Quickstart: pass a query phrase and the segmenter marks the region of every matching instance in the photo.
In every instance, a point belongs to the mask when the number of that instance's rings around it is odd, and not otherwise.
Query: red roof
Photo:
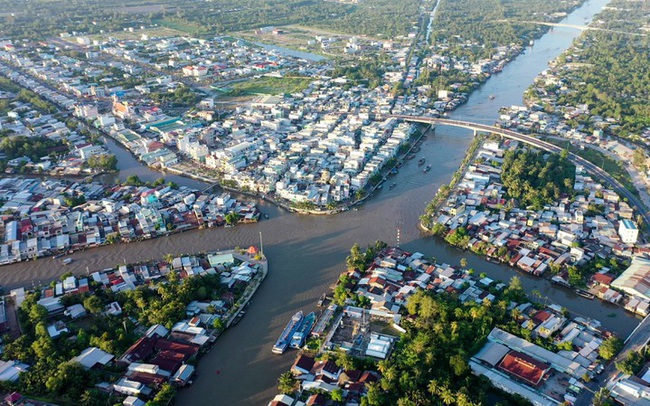
[[[532,317],[533,321],[537,324],[538,324],[542,323],[548,319],[551,315],[550,313],[544,310],[540,310]]]
[[[514,351],[510,351],[504,358],[499,365],[499,368],[509,373],[535,387],[539,385],[543,379],[545,374],[551,367],[547,364],[539,361],[525,354]]]
[[[144,359],[151,355],[153,351],[155,343],[158,340],[158,336],[150,337],[145,336],[140,339],[135,343],[126,351],[122,357],[122,359],[128,362],[136,362]]]
[[[199,350],[199,346],[194,344],[190,344],[182,343],[165,339],[159,339],[155,344],[155,348],[161,350],[167,350],[189,356],[196,354]]]
[[[606,273],[607,274],[596,273],[593,277],[594,281],[599,283],[600,284],[609,286],[613,281],[615,278],[614,276]]]
[[[292,369],[294,368],[298,368],[301,370],[306,371],[310,371],[313,367],[315,362],[314,358],[304,355],[300,355],[293,364]]]

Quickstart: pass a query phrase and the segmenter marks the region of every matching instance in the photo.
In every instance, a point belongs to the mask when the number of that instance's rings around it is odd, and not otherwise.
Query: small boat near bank
[[[418,166],[422,166],[425,162],[425,158],[423,157],[421,158],[420,158],[418,162]]]
[[[427,165],[422,171],[424,173],[426,173],[430,171],[431,167],[431,165]]]
[[[294,334],[301,324],[303,319],[303,314],[302,310],[295,313],[285,328],[273,347],[272,352],[276,354],[283,354],[288,347],[292,339]]]
[[[389,191],[390,190],[394,189],[397,185],[396,183],[392,183],[389,187]]]

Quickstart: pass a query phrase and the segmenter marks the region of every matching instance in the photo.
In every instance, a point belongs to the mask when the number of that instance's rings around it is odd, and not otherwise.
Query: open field
[[[150,4],[152,5],[129,6],[120,7],[113,9],[116,11],[121,13],[130,14],[143,14],[159,12],[169,8],[164,5],[160,4]]]
[[[280,34],[274,34],[273,32],[263,33],[259,30],[249,30],[234,32],[233,35],[239,37],[255,42],[261,42],[285,47],[301,51],[307,51],[313,53],[329,56],[340,56],[344,55],[343,49],[347,40],[355,36],[349,34],[300,25],[287,25],[285,26],[278,26],[274,28],[283,32]],[[339,41],[335,43],[325,52],[318,43],[310,45],[309,41],[314,41],[316,36],[333,37],[339,38]],[[376,40],[376,38],[363,35],[356,37],[372,40]]]
[[[141,39],[142,35],[146,35],[150,38],[161,37],[184,36],[188,34],[186,32],[173,29],[160,26],[162,27],[157,27],[141,29],[134,29],[133,32],[129,31],[119,31],[109,32],[102,34],[91,35],[87,36],[92,40],[104,40],[110,37],[122,40],[137,40]],[[61,38],[65,40],[76,43],[76,37],[70,37],[68,38]]]
[[[293,93],[301,91],[307,87],[314,79],[308,78],[295,77],[289,78],[266,77],[262,77],[242,82],[237,83],[230,86],[230,90],[227,96],[235,96],[258,95],[262,94],[267,95],[273,95],[285,93]]]

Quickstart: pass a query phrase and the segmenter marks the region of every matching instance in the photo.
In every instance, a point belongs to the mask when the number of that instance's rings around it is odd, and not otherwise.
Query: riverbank
[[[617,305],[625,305],[625,309],[644,315],[648,313],[647,306],[638,306],[638,302],[630,309],[627,304],[635,299],[612,287],[614,281],[629,265],[629,258],[634,256],[635,241],[621,241],[616,233],[616,225],[633,217],[633,210],[612,191],[606,189],[584,172],[557,155],[544,161],[528,153],[495,140],[479,144],[481,149],[471,155],[471,166],[465,169],[453,188],[445,189],[444,197],[430,204],[422,219],[422,227],[461,250],[469,250],[490,260],[500,262],[536,276],[542,276],[554,283],[571,288],[574,293],[588,299],[598,298]],[[565,188],[564,196],[549,197],[536,208],[528,196],[540,189],[547,190],[551,184],[557,191],[561,180]],[[556,173],[553,178],[547,176],[540,185],[535,185],[526,177],[542,171]],[[513,188],[525,182],[529,186],[525,193],[505,189],[504,185]],[[606,216],[613,222],[602,223],[595,229],[591,219],[600,219]],[[606,264],[603,256],[608,258],[606,273],[598,271]],[[598,190],[598,197],[587,190]]]
[[[288,211],[299,214],[312,215],[330,215],[344,212],[349,210],[354,207],[362,204],[373,196],[376,191],[382,189],[389,176],[396,173],[404,163],[407,157],[420,150],[420,146],[423,139],[429,132],[433,133],[436,128],[428,124],[417,124],[417,129],[408,141],[412,143],[408,149],[393,158],[395,163],[388,168],[386,166],[380,169],[376,175],[382,178],[370,187],[366,186],[362,196],[351,201],[340,204],[335,208],[331,209],[313,209],[300,207],[293,203],[281,199],[275,198],[274,194],[259,194],[235,188],[225,185],[217,179],[209,177],[175,167],[168,167],[164,169],[179,176],[183,176],[211,184],[204,190],[208,191],[213,187],[218,186],[223,189],[256,198],[260,198]]]
[[[239,315],[265,278],[268,270],[268,262],[255,246],[244,249],[207,252],[177,256],[167,255],[162,259],[124,264],[78,277],[67,275],[57,282],[37,288],[32,292],[12,291],[12,297],[26,314],[35,314],[34,308],[40,308],[38,319],[20,317],[24,335],[7,343],[9,358],[16,358],[27,366],[16,389],[34,396],[44,396],[58,403],[73,404],[81,394],[99,403],[110,395],[114,401],[121,401],[127,396],[134,396],[164,404],[174,396],[174,387],[181,388],[192,383],[196,361],[209,352],[220,333],[232,325],[233,318]],[[48,357],[26,353],[24,346],[31,347],[49,335]],[[98,371],[71,385],[63,372],[85,368]],[[40,379],[62,381],[57,387],[26,386],[25,382],[33,382]],[[91,394],[89,389],[101,382],[106,386],[106,391]],[[71,362],[46,362],[49,356],[66,361],[72,355]],[[76,338],[81,337],[72,344],[65,337],[69,335]],[[36,328],[36,324],[48,326],[46,331]],[[120,369],[113,369],[113,360]]]
[[[430,220],[432,216],[438,211],[440,207],[449,196],[452,191],[456,188],[458,184],[465,175],[468,168],[475,158],[478,150],[480,148],[487,137],[487,135],[477,134],[470,145],[464,158],[458,170],[452,175],[452,179],[448,185],[444,185],[439,188],[433,200],[429,203],[425,209],[425,213],[421,216],[418,225],[421,230],[428,232],[432,232]]]

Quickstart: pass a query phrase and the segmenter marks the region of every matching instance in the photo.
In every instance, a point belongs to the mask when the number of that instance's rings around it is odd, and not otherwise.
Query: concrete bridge
[[[553,27],[561,27],[577,29],[582,31],[587,30],[599,30],[599,28],[587,26],[588,25],[569,24],[561,23],[557,23],[538,21],[521,21],[522,25],[523,23],[532,24],[543,25]]]
[[[423,116],[393,115],[392,117],[410,122],[443,125],[469,129],[475,132],[486,132],[496,134],[502,137],[522,142],[542,150],[555,153],[561,153],[563,148],[539,139],[533,136],[520,133],[507,129],[500,128],[492,125],[486,125],[465,121]],[[587,160],[573,153],[569,152],[569,158],[573,163],[582,167],[593,176],[607,182],[618,194],[627,199],[628,202],[642,218],[646,225],[650,225],[650,214],[639,198],[626,188],[617,180],[601,168]]]

